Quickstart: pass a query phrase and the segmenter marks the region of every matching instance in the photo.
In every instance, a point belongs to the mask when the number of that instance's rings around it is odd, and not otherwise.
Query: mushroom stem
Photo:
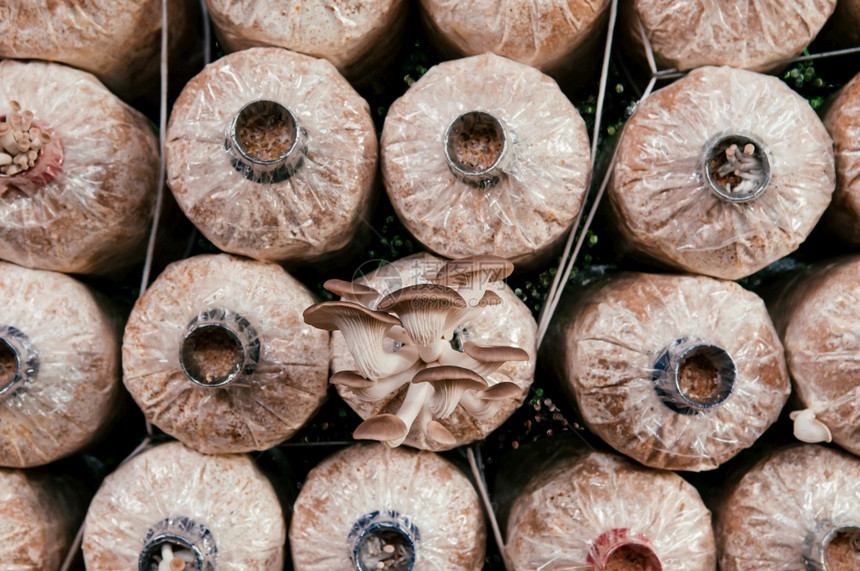
[[[817,419],[813,409],[805,409],[790,412],[790,419],[794,421],[793,428],[794,437],[803,442],[809,443],[832,442],[832,437],[830,430],[824,423]]]
[[[433,388],[427,383],[420,384],[410,383],[404,400],[396,414],[406,425],[410,429],[415,420],[424,407],[426,402],[433,392]],[[393,448],[398,446],[405,441],[406,435],[402,438],[385,442],[385,444]]]

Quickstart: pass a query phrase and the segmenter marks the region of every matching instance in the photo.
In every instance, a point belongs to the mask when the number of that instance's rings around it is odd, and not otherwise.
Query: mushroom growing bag
[[[736,484],[719,510],[715,527],[719,553],[720,569],[725,571],[786,569],[830,571],[851,571],[860,568],[860,459],[838,451],[819,446],[801,445],[775,452],[758,463]]]
[[[514,571],[551,570],[662,571],[711,571],[715,568],[716,554],[710,514],[695,489],[676,474],[645,468],[616,455],[592,451],[558,461],[551,467],[535,475],[513,504],[507,523],[506,551]]]
[[[416,254],[383,266],[355,280],[347,288],[373,288],[365,298],[357,298],[342,290],[339,295],[362,306],[362,312],[383,320],[384,334],[375,333],[378,344],[369,341],[371,327],[346,325],[333,334],[332,382],[348,405],[365,420],[353,436],[437,451],[446,450],[484,438],[499,426],[521,405],[535,374],[536,324],[529,310],[497,275],[480,274],[473,278],[456,273],[460,267],[494,271],[497,262],[478,257],[447,262],[428,254]],[[417,309],[413,315],[395,305],[380,311],[382,304],[397,298],[398,292],[418,294],[413,300],[401,299],[402,304]],[[364,432],[378,421],[398,426],[402,435],[373,430]],[[462,306],[450,306],[445,295],[462,300]],[[430,346],[422,346],[420,336],[430,337]],[[426,315],[420,307],[426,300],[429,309]],[[393,369],[377,375],[372,370],[389,368]],[[449,286],[456,292],[443,292]],[[304,313],[308,322],[310,309]]]
[[[354,241],[364,216],[372,208],[377,160],[377,139],[367,104],[329,62],[275,48],[254,48],[225,56],[208,66],[187,84],[172,110],[166,144],[168,183],[183,212],[208,239],[224,251],[268,261],[309,263],[344,248]]]
[[[737,2],[730,0],[631,0],[622,4],[626,11],[623,29],[629,42],[644,52],[639,25],[640,21],[651,46],[658,67],[686,70],[709,65],[721,65],[765,71],[773,68],[774,63],[800,54],[812,41],[824,25],[837,4],[836,0],[761,0],[757,2]]]
[[[450,58],[476,55],[491,52],[531,66],[553,75],[571,66],[575,61],[592,56],[598,41],[605,31],[609,0],[553,0],[546,2],[523,2],[519,0],[479,0],[471,2],[460,2],[456,0],[421,0],[420,4],[422,20],[429,33],[430,39],[445,56]]]
[[[126,326],[123,347],[124,384],[149,421],[190,447],[205,453],[228,453],[265,450],[292,436],[322,404],[326,396],[330,352],[329,335],[302,323],[302,310],[314,301],[309,291],[277,265],[220,254],[198,256],[171,264],[138,300]]]
[[[807,411],[801,417],[795,412],[795,433],[806,442],[833,441],[854,454],[860,454],[860,374],[856,362],[860,341],[860,257],[853,256],[815,267],[811,271],[801,272],[780,284],[780,290],[770,307],[785,348],[787,362],[798,398]],[[807,434],[807,428],[816,431]]]
[[[157,87],[160,62],[162,0],[88,0],[84,2],[59,2],[48,0],[5,0],[0,8],[0,58],[34,59],[60,62],[90,72],[122,98],[132,99]],[[183,60],[188,58],[189,31],[198,25],[198,17],[192,0],[169,0],[168,7],[170,68],[181,66]],[[84,105],[74,104],[69,111],[84,111]]]
[[[528,66],[491,54],[487,54],[444,63],[432,68],[391,106],[385,120],[381,142],[383,180],[390,199],[402,223],[426,247],[447,258],[490,254],[510,259],[514,264],[536,263],[563,239],[581,207],[590,174],[589,142],[584,121],[553,80]]]
[[[172,441],[148,450],[126,462],[105,479],[89,507],[84,526],[83,551],[87,568],[101,570],[137,569],[155,571],[163,567],[171,570],[243,570],[282,571],[284,558],[285,526],[283,512],[271,484],[245,455],[202,455]],[[172,559],[184,560],[185,564],[169,564]]]
[[[406,20],[407,0],[345,0],[337,2],[308,2],[300,0],[251,0],[239,3],[228,0],[206,0],[211,17],[221,44],[230,52],[259,46],[284,48],[330,61],[352,83],[365,83],[392,62],[399,50]]]
[[[52,571],[59,569],[73,541],[84,512],[85,504],[73,481],[67,478],[43,474],[34,471],[0,469],[0,536],[3,540],[0,544],[0,559],[5,569],[40,570]]]
[[[26,266],[73,273],[109,273],[125,267],[142,257],[152,215],[157,184],[158,150],[156,138],[144,117],[120,101],[90,74],[61,65],[36,62],[25,63],[7,60],[0,63],[0,117],[5,117],[5,122],[0,121],[0,163],[9,163],[32,152],[32,165],[26,164],[25,170],[12,175],[0,164],[0,258]]]
[[[546,354],[569,396],[574,400],[587,427],[613,447],[643,464],[656,468],[697,471],[713,469],[749,446],[776,420],[791,390],[781,344],[761,299],[734,283],[703,277],[645,274],[623,274],[593,287],[559,312],[552,327]]]
[[[121,395],[119,325],[96,295],[81,283],[65,275],[20,267],[0,261],[0,368],[0,466],[20,468],[43,465],[77,452],[100,436],[113,417]]]
[[[835,100],[830,106],[823,121],[834,142],[836,157],[836,189],[833,195],[833,201],[826,214],[826,219],[830,226],[841,238],[854,247],[860,245],[860,73],[841,89]],[[858,19],[860,23],[860,2],[857,2]]]
[[[710,67],[698,69],[641,102],[624,127],[608,194],[618,230],[632,251],[676,269],[728,279],[742,279],[792,251],[804,241],[828,205],[835,185],[832,141],[809,103],[776,78],[743,70]]]
[[[442,570],[455,571],[475,571],[483,567],[486,538],[482,509],[476,492],[467,478],[451,463],[435,454],[399,448],[391,449],[379,444],[360,444],[338,452],[313,469],[306,480],[295,504],[290,529],[290,543],[295,571],[365,570],[414,571]]]

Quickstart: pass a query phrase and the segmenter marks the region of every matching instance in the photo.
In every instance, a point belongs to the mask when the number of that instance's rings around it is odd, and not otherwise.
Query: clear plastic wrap
[[[585,424],[612,447],[646,465],[657,468],[698,471],[713,469],[751,445],[777,418],[790,393],[790,383],[779,338],[761,299],[734,283],[702,277],[647,274],[624,274],[594,287],[556,315],[546,353],[568,394],[577,404]]]
[[[360,444],[336,453],[312,470],[305,482],[294,506],[290,530],[290,543],[295,571],[367,570],[384,569],[391,571],[477,571],[483,568],[486,537],[483,514],[476,492],[467,478],[452,464],[436,454],[399,448],[392,449],[379,444]]]
[[[812,41],[824,25],[836,5],[836,0],[762,0],[758,2],[737,2],[730,0],[633,0],[620,4],[625,8],[622,28],[626,33],[626,40],[642,53],[643,49],[639,24],[640,20],[651,46],[658,67],[685,70],[711,65],[721,65],[765,71],[772,69],[775,62],[799,55]]]
[[[265,450],[292,436],[326,400],[330,346],[329,334],[302,323],[302,310],[315,301],[309,291],[279,266],[221,254],[199,256],[171,264],[138,300],[126,325],[123,347],[124,384],[149,421],[192,448],[205,453],[229,453]]]
[[[272,486],[246,455],[203,455],[186,448],[181,443],[173,442],[157,446],[131,459],[106,478],[89,507],[84,526],[83,551],[87,569],[98,570],[136,569],[154,571],[166,560],[173,558],[185,559],[189,564],[178,569],[282,571],[286,530],[282,509]],[[174,566],[164,566],[172,571]]]
[[[571,66],[574,60],[592,57],[593,49],[604,33],[609,4],[609,0],[553,0],[546,2],[524,2],[520,0],[480,0],[466,3],[455,0],[421,0],[420,5],[422,19],[432,41],[442,53],[449,57],[471,56],[491,52],[531,66],[553,75]]]
[[[508,258],[517,265],[533,262],[546,255],[562,240],[581,207],[590,174],[589,140],[583,120],[552,79],[532,68],[491,53],[435,65],[390,107],[381,136],[382,172],[386,189],[397,214],[409,231],[428,248],[449,259],[486,253]]]
[[[152,215],[158,170],[158,148],[155,136],[144,117],[120,101],[90,74],[58,64],[0,61],[0,116],[12,114],[17,102],[24,111],[33,112],[32,125],[50,136],[50,143],[41,150],[35,167],[13,176],[0,175],[0,258],[30,267],[75,273],[103,273],[114,272],[138,260],[142,255]]]
[[[206,0],[212,20],[221,43],[229,52],[255,47],[280,47],[331,61],[346,78],[356,84],[365,83],[392,62],[399,50],[406,21],[407,0],[339,0],[332,2],[309,2],[301,0],[249,0],[239,3],[228,0]]]
[[[60,62],[93,73],[114,92],[127,99],[131,99],[153,89],[159,73],[161,41],[161,0],[88,0],[84,2],[59,2],[48,0],[5,0],[0,7],[0,58],[34,59]],[[189,30],[197,26],[199,17],[191,0],[169,0],[168,6],[171,67],[179,66],[190,56],[187,45]],[[83,105],[71,105],[73,111],[83,110]]]
[[[0,466],[20,468],[43,465],[76,452],[99,437],[113,417],[121,396],[120,369],[120,325],[101,299],[81,283],[65,275],[24,268],[0,262],[0,390]]]
[[[620,141],[609,196],[615,222],[626,242],[638,253],[675,268],[726,279],[744,278],[796,249],[805,240],[829,203],[835,184],[832,140],[809,104],[777,78],[737,69],[709,67],[698,69],[643,101],[627,122]]]
[[[721,571],[745,570],[852,571],[860,568],[860,460],[847,454],[820,446],[802,445],[777,451],[761,461],[741,479],[719,509],[715,509],[716,519],[715,526]]]
[[[674,473],[645,468],[616,455],[592,451],[576,455],[557,462],[550,468],[535,475],[513,505],[507,524],[506,550],[512,569],[517,571],[548,570],[662,571],[714,570],[716,562],[716,550],[710,515],[694,487]]]
[[[367,104],[329,62],[275,48],[254,48],[226,56],[211,64],[187,84],[172,110],[166,144],[168,183],[182,210],[205,236],[223,251],[270,261],[308,262],[347,246],[354,239],[364,215],[372,208],[377,167],[377,139]]]
[[[860,75],[856,75],[848,84],[844,86],[830,106],[824,118],[824,123],[834,142],[836,159],[836,186],[832,202],[825,215],[827,223],[841,238],[852,246],[860,246]],[[857,2],[857,21],[860,22],[860,2]]]
[[[443,418],[429,413],[434,393],[427,397],[405,440],[406,445],[422,449],[438,451],[446,450],[484,438],[503,423],[522,403],[534,378],[536,359],[536,323],[529,310],[503,281],[485,285],[501,299],[499,305],[475,306],[462,318],[450,323],[446,330],[446,340],[455,350],[445,355],[461,356],[465,343],[470,341],[486,346],[518,347],[528,353],[528,360],[506,362],[490,373],[483,375],[490,384],[511,388],[510,382],[518,389],[512,394],[493,400],[491,406],[482,402],[477,408],[487,408],[477,413],[471,400],[464,405],[461,401],[449,416]],[[369,306],[372,310],[382,298],[395,291],[413,285],[434,283],[438,271],[444,267],[445,261],[425,253],[403,258],[360,277],[354,282],[374,288],[379,294]],[[340,384],[335,385],[339,394],[355,412],[364,419],[381,414],[395,414],[400,411],[411,383],[407,380],[387,393],[366,398],[355,388]],[[354,371],[357,365],[340,331],[334,331],[332,338],[332,372]],[[449,441],[439,441],[428,433],[428,424],[431,417],[450,433]],[[439,365],[443,358],[433,364]]]
[[[0,469],[0,536],[3,540],[0,544],[0,561],[6,570],[34,570],[55,571],[60,569],[63,559],[70,548],[85,509],[84,498],[73,481],[67,478],[47,475],[32,471]]]
[[[833,441],[853,453],[860,455],[860,371],[857,367],[857,356],[860,349],[860,307],[857,302],[860,297],[860,257],[853,256],[816,267],[812,271],[801,272],[779,284],[779,293],[774,292],[770,308],[775,324],[784,344],[787,362],[793,381],[795,393],[804,407],[811,411],[813,423],[822,423],[827,428],[824,440]],[[800,419],[801,425],[795,427],[802,430],[805,419]]]

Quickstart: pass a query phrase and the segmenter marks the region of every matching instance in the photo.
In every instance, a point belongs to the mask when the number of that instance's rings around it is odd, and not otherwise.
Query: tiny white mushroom
[[[4,153],[0,152],[0,166],[10,165],[13,161],[13,157],[11,155]]]
[[[797,439],[803,442],[809,443],[832,442],[832,436],[828,427],[822,422],[815,417],[815,413],[810,409],[802,410],[790,412],[790,419],[794,421],[794,434]]]
[[[449,312],[457,308],[464,308],[466,303],[460,295],[452,289],[434,284],[419,284],[400,289],[386,296],[378,303],[377,308],[382,311],[393,311],[398,315],[411,340],[417,346],[421,359],[428,363],[437,360],[448,343],[444,340],[446,324]]]
[[[340,330],[361,374],[370,379],[375,380],[410,369],[418,359],[418,351],[411,347],[404,347],[398,352],[388,352],[383,349],[383,342],[390,327],[400,325],[400,320],[387,313],[371,310],[352,302],[339,301],[315,304],[304,311],[303,317],[306,324],[329,331]]]
[[[21,130],[26,132],[31,128],[32,122],[34,115],[33,111],[29,110],[25,110],[21,112]]]
[[[437,418],[444,419],[452,414],[465,391],[473,390],[480,391],[488,388],[488,383],[483,377],[471,370],[454,366],[437,366],[424,369],[414,376],[412,384],[419,384],[423,383],[432,384],[434,392],[430,410]]]

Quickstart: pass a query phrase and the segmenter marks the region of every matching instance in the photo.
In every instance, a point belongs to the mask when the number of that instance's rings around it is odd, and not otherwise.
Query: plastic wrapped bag
[[[623,238],[638,253],[674,268],[727,279],[744,278],[796,249],[804,241],[828,205],[835,183],[832,141],[810,105],[777,78],[730,68],[702,68],[653,94],[639,106],[626,125],[621,138],[609,193],[611,208]]]
[[[74,481],[65,477],[45,474],[35,471],[0,469],[0,536],[3,540],[0,544],[0,561],[6,569],[41,570],[54,571],[59,569],[72,543],[85,510],[85,504],[82,492]]]
[[[184,559],[187,564],[176,569],[280,571],[283,567],[286,532],[283,513],[273,487],[246,455],[203,455],[186,448],[181,443],[173,442],[150,449],[126,462],[105,479],[89,507],[84,526],[83,551],[87,568],[96,570],[133,569],[156,571],[163,561],[171,571],[170,559]]]
[[[716,552],[710,514],[695,489],[676,474],[644,468],[616,455],[592,451],[578,454],[557,462],[550,468],[535,475],[513,505],[507,524],[506,550],[512,569],[517,571],[548,570],[602,570],[609,571],[714,570],[716,562]]]
[[[709,65],[721,65],[765,71],[772,69],[775,62],[799,55],[812,41],[824,25],[836,5],[836,0],[764,0],[755,3],[726,0],[635,0],[623,3],[623,28],[628,43],[637,51],[644,53],[639,25],[640,20],[651,45],[658,68],[670,68],[686,70]]]
[[[446,450],[484,438],[503,423],[522,403],[534,378],[536,358],[536,324],[529,310],[503,282],[482,283],[499,298],[498,305],[468,305],[473,310],[447,323],[444,340],[452,348],[431,366],[451,364],[459,357],[471,362],[463,352],[468,342],[484,346],[514,347],[525,352],[528,360],[508,360],[489,372],[482,371],[486,365],[472,363],[490,385],[499,385],[505,392],[488,401],[479,400],[478,389],[465,391],[450,414],[434,412],[435,389],[425,396],[404,440],[406,445],[434,451]],[[432,367],[420,361],[402,374],[396,375],[366,392],[362,387],[336,383],[336,376],[332,377],[339,394],[355,412],[365,420],[380,414],[407,416],[404,402],[411,386],[423,384],[410,382],[417,368],[426,370]],[[360,277],[353,282],[372,288],[379,293],[365,304],[371,309],[377,309],[377,303],[393,292],[413,285],[440,283],[436,278],[447,262],[428,254],[422,253],[403,258]],[[332,373],[357,370],[357,364],[341,332],[336,330],[332,339]],[[398,334],[389,329],[386,351],[405,348],[395,338]],[[440,386],[439,393],[446,393]]]
[[[838,451],[819,446],[803,445],[779,451],[762,460],[739,481],[718,511],[715,527],[719,552],[720,570],[783,570],[851,571],[860,568],[860,460]]]
[[[284,441],[301,428],[326,398],[330,352],[329,335],[302,323],[302,310],[315,300],[308,290],[277,265],[252,261],[222,254],[199,256],[171,264],[138,300],[127,323],[123,343],[123,368],[125,385],[149,421],[190,447],[205,453],[230,453],[264,450]]]
[[[57,64],[8,61],[0,61],[0,117],[29,117],[31,121],[30,137],[36,128],[42,149],[38,150],[34,167],[14,175],[0,174],[0,258],[30,267],[76,273],[101,273],[114,272],[138,260],[143,252],[152,214],[158,174],[158,153],[156,139],[145,118],[115,97],[90,74]],[[4,145],[6,155],[11,156],[8,147]]]
[[[166,144],[168,183],[182,210],[206,237],[224,251],[270,261],[310,262],[350,245],[372,205],[377,163],[377,140],[367,104],[328,62],[274,48],[255,48],[228,55],[211,64],[187,84],[172,110]]]
[[[835,145],[837,177],[833,200],[826,213],[827,224],[844,240],[852,246],[860,246],[860,75],[857,75],[844,87],[829,108],[824,119],[824,123],[833,139]],[[860,23],[860,2],[858,2],[857,19]]]
[[[532,68],[490,53],[435,65],[389,108],[381,138],[382,172],[386,190],[399,217],[410,232],[428,248],[449,259],[486,253],[507,258],[516,264],[536,263],[563,239],[581,207],[590,174],[589,139],[582,118],[550,78]]]
[[[99,437],[112,419],[120,398],[120,324],[106,309],[103,300],[78,281],[61,274],[24,268],[0,262],[0,434],[0,466],[20,468],[43,465],[76,452]]]
[[[229,52],[255,47],[280,47],[331,61],[346,78],[356,84],[365,83],[392,62],[399,50],[405,25],[408,2],[404,0],[348,0],[336,2],[307,2],[300,0],[250,0],[240,3],[224,0],[207,0],[210,15],[221,43]]]
[[[336,453],[312,470],[305,482],[294,507],[290,529],[290,543],[295,571],[324,571],[352,569],[400,571],[415,570],[477,571],[483,567],[486,538],[483,514],[476,492],[467,478],[452,464],[435,454],[398,448],[391,449],[379,444],[360,444]]]
[[[833,441],[853,453],[860,454],[860,373],[856,365],[856,356],[860,350],[860,314],[857,303],[860,293],[860,257],[854,256],[818,266],[811,271],[801,272],[779,284],[779,293],[774,292],[770,309],[785,347],[786,358],[797,396],[806,410],[802,417],[794,413],[796,435],[806,442]]]
[[[466,3],[453,0],[421,0],[420,5],[422,19],[432,42],[448,58],[471,56],[491,52],[531,66],[551,75],[558,75],[578,61],[591,57],[605,31],[609,2],[605,0],[554,0],[547,2],[523,2],[519,0],[480,0]]]
[[[60,62],[93,73],[114,92],[128,100],[152,90],[158,79],[161,44],[161,0],[89,0],[85,2],[58,2],[47,0],[6,0],[0,8],[0,58],[35,59]],[[192,2],[185,0],[170,0],[168,13],[171,68],[179,66],[189,57],[189,32],[198,25],[198,15]],[[69,105],[72,111],[83,111],[83,104]]]
[[[791,390],[781,344],[761,299],[734,283],[702,277],[647,274],[623,274],[606,283],[595,286],[556,315],[546,353],[567,392],[577,404],[585,424],[612,447],[646,465],[657,468],[699,471],[715,468],[750,445],[776,420]]]

